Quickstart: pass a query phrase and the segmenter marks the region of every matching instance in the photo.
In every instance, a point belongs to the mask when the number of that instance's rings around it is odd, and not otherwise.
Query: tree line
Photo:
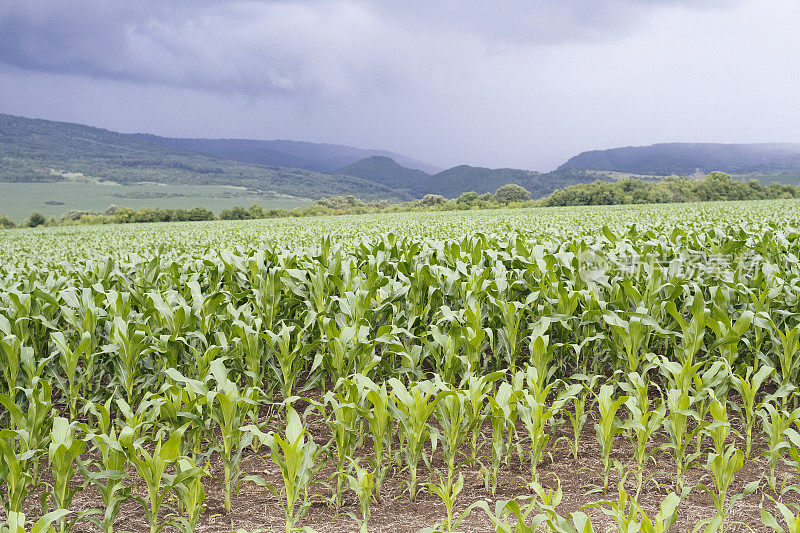
[[[47,218],[36,211],[22,224],[26,227],[68,225],[221,220],[236,220],[395,212],[469,210],[508,207],[530,207],[664,203],[800,198],[800,187],[775,183],[765,186],[753,179],[747,182],[735,180],[724,172],[713,172],[700,179],[671,176],[658,181],[646,181],[628,177],[614,182],[603,181],[569,186],[541,199],[531,200],[530,192],[518,184],[504,185],[492,193],[465,192],[456,198],[448,199],[440,195],[428,194],[422,198],[402,203],[391,203],[385,200],[365,202],[351,195],[323,198],[308,206],[291,210],[280,208],[267,209],[255,204],[247,208],[239,206],[221,211],[218,216],[212,211],[202,207],[187,209],[130,208],[112,206],[104,212],[70,211],[59,218]],[[0,216],[0,228],[12,228],[17,226],[8,216]]]

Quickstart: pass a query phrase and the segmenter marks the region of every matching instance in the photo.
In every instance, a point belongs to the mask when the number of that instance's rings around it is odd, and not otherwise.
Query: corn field
[[[682,531],[800,531],[800,203],[794,200],[690,205],[358,216],[295,220],[65,228],[0,232],[0,493],[2,533],[89,531],[495,531],[499,532]]]

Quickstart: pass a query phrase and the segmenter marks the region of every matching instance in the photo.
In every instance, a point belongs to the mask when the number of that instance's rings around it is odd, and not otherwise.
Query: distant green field
[[[104,211],[111,205],[124,206],[134,208],[189,208],[200,206],[210,209],[217,213],[222,210],[236,206],[247,206],[257,204],[265,208],[294,208],[309,205],[310,200],[286,196],[270,196],[239,188],[216,185],[195,186],[175,184],[149,184],[121,185],[109,183],[65,182],[41,183],[16,183],[0,182],[0,215],[6,215],[18,222],[28,217],[32,212],[37,211],[47,216],[60,216],[72,209],[79,210]]]

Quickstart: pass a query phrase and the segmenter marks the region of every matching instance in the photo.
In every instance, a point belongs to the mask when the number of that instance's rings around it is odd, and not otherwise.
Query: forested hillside
[[[668,175],[676,174],[687,175],[697,172],[705,173],[717,170],[734,174],[800,172],[800,144],[776,143],[742,144],[692,143],[665,143],[646,146],[634,146],[584,152],[570,159],[558,168],[563,169],[591,169],[643,174]]]

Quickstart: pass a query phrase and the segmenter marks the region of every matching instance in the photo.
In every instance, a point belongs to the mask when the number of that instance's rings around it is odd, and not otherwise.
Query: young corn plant
[[[350,379],[340,379],[335,388],[336,392],[328,390],[323,399],[323,403],[320,408],[325,416],[326,423],[331,431],[336,450],[337,461],[336,484],[334,495],[335,504],[338,509],[341,505],[342,498],[347,479],[348,460],[354,455],[361,439],[358,428],[361,422],[361,400],[357,382]],[[326,412],[330,409],[330,415]]]
[[[596,374],[590,377],[580,374],[575,374],[569,379],[582,382],[581,390],[571,398],[573,409],[566,412],[569,419],[573,434],[572,439],[568,439],[573,458],[577,459],[579,453],[580,437],[589,414],[586,410],[586,402],[589,394],[593,392],[600,375]]]
[[[555,522],[566,520],[556,514],[550,519],[544,514],[540,513],[535,514],[529,519],[530,515],[538,510],[537,502],[533,498],[523,507],[518,500],[497,500],[493,511],[488,505],[486,501],[480,500],[473,505],[483,510],[492,524],[496,533],[533,533],[546,525],[550,531],[564,531],[556,529]],[[585,533],[585,529],[581,529],[579,533]]]
[[[621,482],[617,500],[606,500],[587,504],[585,508],[598,508],[606,515],[612,518],[616,523],[618,531],[628,533],[665,533],[671,530],[678,518],[677,508],[682,498],[674,493],[669,493],[661,503],[658,513],[654,516],[648,516],[635,497],[631,497],[625,490]]]
[[[126,394],[126,400],[129,405],[135,405],[136,396],[133,389],[139,376],[139,370],[143,359],[153,348],[147,344],[146,333],[137,327],[135,323],[129,323],[119,316],[115,316],[112,331],[113,349],[118,354],[115,360],[116,368],[114,375],[119,380]]]
[[[760,507],[760,514],[762,523],[775,533],[800,533],[800,507],[796,504],[785,504],[779,501],[774,502],[786,527],[782,527],[776,518],[764,508],[763,503]],[[791,511],[793,507],[796,511]]]
[[[428,381],[416,382],[408,388],[396,378],[390,378],[389,383],[392,389],[393,402],[390,407],[399,425],[400,433],[405,442],[404,455],[411,477],[409,485],[409,496],[411,501],[415,501],[417,490],[417,475],[418,465],[421,458],[427,462],[427,457],[424,453],[424,446],[430,441],[435,451],[436,441],[431,432],[429,421],[441,396],[436,393],[434,384]]]
[[[299,416],[290,404],[286,409],[286,426],[284,437],[275,433],[264,434],[254,426],[249,426],[245,429],[253,433],[262,443],[269,447],[271,461],[280,468],[283,484],[282,490],[278,487],[272,486],[258,476],[248,476],[244,479],[267,488],[281,501],[286,525],[285,529],[286,533],[291,533],[310,507],[310,501],[304,496],[313,477],[322,465],[316,465],[321,451],[310,436],[306,437],[306,431]]]
[[[469,444],[470,448],[470,461],[475,464],[477,457],[477,440],[484,422],[487,415],[486,405],[488,396],[492,389],[494,383],[503,376],[503,372],[493,372],[493,373],[481,375],[480,376],[470,373],[464,376],[460,387],[468,394],[468,404],[467,417],[470,436]]]
[[[60,355],[59,362],[63,372],[67,378],[67,395],[70,418],[75,419],[77,412],[77,400],[81,390],[81,383],[76,383],[76,379],[78,372],[78,365],[82,357],[90,360],[91,354],[92,335],[88,332],[83,332],[80,342],[73,350],[70,346],[64,334],[60,331],[56,331],[51,334],[51,338]]]
[[[159,438],[155,443],[152,453],[144,445],[144,438],[134,439],[134,431],[130,426],[126,426],[120,433],[119,442],[126,451],[130,461],[135,467],[138,475],[145,481],[147,490],[147,497],[133,496],[142,507],[145,517],[149,523],[150,533],[157,533],[169,525],[171,521],[164,522],[160,521],[160,514],[167,498],[180,485],[191,484],[193,479],[202,475],[202,471],[198,469],[188,469],[175,473],[171,473],[167,470],[175,471],[179,458],[180,441],[183,437],[183,431],[173,432],[165,443]]]
[[[91,521],[106,533],[113,533],[114,523],[119,514],[121,504],[130,498],[131,488],[125,485],[127,459],[125,451],[120,443],[116,424],[112,422],[110,412],[111,400],[110,397],[104,405],[88,404],[86,409],[95,416],[96,420],[94,427],[83,424],[82,429],[87,436],[88,441],[93,442],[94,448],[99,455],[99,471],[89,471],[87,466],[78,459],[78,465],[85,480],[94,485],[100,494],[105,509],[102,522],[90,518]]]
[[[13,515],[22,516],[24,522],[23,507],[29,492],[32,488],[32,476],[29,470],[29,462],[41,452],[41,450],[27,450],[24,444],[24,432],[17,430],[0,429],[0,478],[5,486],[5,493],[0,489],[0,501],[8,518]]]
[[[380,489],[390,467],[392,454],[391,447],[394,434],[393,427],[393,419],[389,408],[391,400],[385,382],[379,387],[367,377],[359,374],[354,377],[359,386],[361,405],[366,406],[363,411],[363,415],[366,419],[372,440],[374,456],[373,465],[373,479],[375,500],[381,503]]]
[[[500,465],[503,459],[507,454],[509,447],[504,433],[507,429],[509,434],[508,441],[512,439],[515,432],[513,422],[516,417],[517,403],[522,394],[520,390],[514,391],[509,383],[502,382],[494,396],[487,397],[491,410],[492,436],[492,464],[491,471],[487,471],[486,480],[487,488],[491,487],[492,495],[496,493],[497,479]]]
[[[678,311],[675,302],[670,301],[666,305],[666,310],[673,318],[679,326],[681,330],[680,338],[682,339],[680,346],[676,346],[676,351],[682,364],[692,364],[694,357],[703,345],[706,325],[706,304],[702,292],[698,289],[695,293],[690,310],[691,318],[688,322]]]
[[[211,363],[211,372],[216,382],[216,386],[209,394],[209,401],[212,405],[211,417],[219,428],[222,438],[218,448],[224,468],[224,503],[226,512],[230,514],[232,489],[237,486],[241,475],[241,459],[243,451],[252,443],[252,437],[250,433],[244,433],[240,430],[245,424],[248,414],[252,411],[254,403],[249,394],[240,394],[237,385],[228,378],[228,372],[222,359],[217,359]]]
[[[70,483],[76,471],[76,462],[86,448],[86,443],[75,436],[75,423],[71,424],[64,417],[56,417],[53,421],[53,427],[51,433],[51,440],[48,451],[50,470],[53,477],[53,491],[52,496],[56,509],[69,510],[74,496],[82,487],[71,488]],[[74,525],[74,521],[68,524],[63,516],[59,521],[58,526],[59,533],[64,533]]]
[[[463,476],[454,477],[456,456],[457,452],[466,441],[469,435],[467,414],[468,410],[468,397],[466,393],[453,387],[446,387],[443,383],[438,384],[443,391],[434,413],[442,429],[440,437],[447,471],[446,477],[439,476],[439,484],[428,483],[427,486],[442,499],[446,509],[447,515],[444,525],[446,531],[450,531],[454,526],[453,512],[455,501],[463,486]]]
[[[631,430],[631,440],[634,450],[634,457],[637,466],[636,475],[636,498],[638,498],[644,483],[644,464],[653,452],[648,449],[648,445],[653,436],[661,427],[666,415],[666,407],[662,401],[655,407],[651,407],[649,401],[645,404],[633,397],[629,397],[625,404],[629,412],[629,417],[626,424]]]
[[[596,396],[598,408],[598,420],[595,426],[597,440],[600,445],[603,464],[603,490],[608,490],[609,477],[610,469],[612,464],[611,457],[611,451],[613,447],[614,437],[624,431],[624,424],[617,418],[616,414],[620,407],[628,401],[628,397],[623,395],[613,399],[614,387],[610,385],[601,385],[599,392]]]
[[[725,454],[725,444],[731,431],[731,426],[728,418],[727,409],[727,403],[714,398],[713,399],[710,406],[710,412],[714,422],[705,427],[705,431],[710,435],[714,444],[714,452],[719,455]]]
[[[716,453],[709,453],[705,467],[711,474],[713,481],[713,488],[701,483],[697,485],[711,497],[716,513],[712,518],[702,521],[697,526],[706,525],[706,531],[723,531],[725,519],[735,503],[746,495],[755,492],[759,484],[758,480],[747,485],[742,493],[734,494],[728,502],[727,494],[735,479],[736,472],[742,468],[745,455],[732,444],[722,454]]]
[[[791,329],[787,326],[782,330],[773,325],[778,336],[778,342],[775,350],[779,357],[780,381],[781,386],[786,387],[794,387],[796,382],[796,377],[800,368],[800,326],[796,326]],[[793,407],[798,408],[797,397],[795,394],[793,402]],[[786,397],[784,397],[784,406],[786,403]]]
[[[34,376],[29,383],[30,388],[21,388],[25,398],[25,408],[23,409],[16,404],[11,396],[0,394],[0,403],[6,410],[10,418],[10,427],[19,432],[21,451],[36,451],[45,449],[49,443],[49,431],[52,426],[53,408],[51,399],[53,390],[46,380]],[[37,485],[39,480],[39,454],[37,451],[30,459],[29,470],[32,485]]]
[[[367,523],[370,517],[370,508],[372,500],[374,487],[373,480],[373,473],[367,469],[360,466],[357,461],[351,460],[351,466],[347,475],[348,484],[350,488],[357,496],[361,513],[361,518],[357,517],[352,513],[348,513],[359,525],[360,533],[368,533]]]
[[[296,326],[289,326],[283,323],[277,333],[269,331],[262,335],[273,355],[271,366],[272,372],[279,386],[283,399],[288,399],[294,394],[296,381],[304,366],[307,354],[315,347],[315,343],[303,343],[299,332],[295,334]],[[313,387],[314,379],[307,383],[304,388]],[[321,374],[313,374],[319,376]]]
[[[583,388],[580,384],[574,384],[563,391],[552,402],[548,399],[551,392],[558,382],[552,382],[541,390],[539,387],[535,368],[528,367],[528,373],[527,388],[522,391],[522,395],[518,403],[519,418],[523,421],[530,441],[531,483],[535,483],[539,480],[536,468],[542,460],[544,453],[544,449],[550,438],[547,427],[553,418],[560,410],[566,402],[574,398]]]
[[[757,414],[761,418],[763,431],[767,437],[767,446],[763,453],[768,460],[769,472],[769,485],[773,491],[777,489],[776,468],[779,461],[783,456],[785,451],[791,447],[789,442],[785,440],[787,432],[800,417],[800,408],[794,410],[790,412],[780,409],[769,403],[764,403]]]
[[[30,533],[49,533],[54,532],[53,523],[61,520],[70,513],[68,510],[59,509],[45,514],[31,525]],[[27,533],[27,527],[28,521],[25,514],[20,512],[8,512],[5,523],[0,523],[0,533]]]
[[[669,438],[669,446],[673,449],[676,466],[676,486],[679,492],[683,487],[683,477],[688,465],[696,459],[697,454],[687,454],[688,447],[691,441],[692,434],[689,430],[689,419],[697,419],[697,414],[692,408],[694,397],[683,391],[676,389],[670,389],[667,394],[667,406],[668,414],[663,423]]]
[[[176,517],[175,525],[183,533],[193,533],[197,528],[201,514],[204,508],[205,494],[202,478],[208,474],[207,464],[205,468],[197,467],[195,461],[188,457],[182,457],[177,460],[176,473],[190,473],[189,477],[182,483],[175,485],[174,489],[178,498],[179,506],[186,516]]]
[[[747,367],[745,375],[733,374],[732,379],[732,384],[742,398],[741,407],[738,408],[744,411],[745,425],[745,440],[746,444],[745,453],[745,459],[749,459],[751,454],[752,440],[752,433],[757,411],[761,407],[761,403],[756,404],[757,396],[766,379],[774,373],[774,368],[764,365],[758,371],[753,372],[751,367]]]

